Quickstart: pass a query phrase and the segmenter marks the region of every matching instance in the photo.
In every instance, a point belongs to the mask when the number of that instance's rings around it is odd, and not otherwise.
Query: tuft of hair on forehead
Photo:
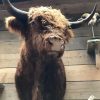
[[[64,28],[67,26],[68,26],[68,21],[65,17],[61,12],[60,10],[54,9],[51,7],[46,7],[40,6],[42,7],[33,7],[29,9],[29,15],[28,13],[29,19],[30,17],[33,21],[36,17],[40,16],[44,17],[48,22],[52,23],[55,27]]]
[[[40,6],[42,7],[33,7],[29,9],[29,14],[28,15],[29,19],[33,20],[34,21],[36,17],[40,16],[44,17],[47,21],[53,24],[55,28],[59,28],[65,31],[64,34],[67,41],[71,40],[69,39],[71,38],[75,35],[72,34],[74,34],[72,30],[70,29],[69,28],[69,22],[67,18],[66,20],[66,17],[62,14],[60,10],[54,9],[51,7],[46,7]]]

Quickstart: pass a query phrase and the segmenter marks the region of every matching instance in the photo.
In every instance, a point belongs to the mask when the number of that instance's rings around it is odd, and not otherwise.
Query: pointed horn
[[[27,12],[25,11],[23,11],[14,7],[10,2],[9,0],[2,0],[4,5],[9,13],[14,16],[20,20],[27,20]]]
[[[80,27],[86,23],[88,23],[94,15],[96,11],[97,5],[96,3],[94,7],[94,8],[89,17],[86,18],[78,21],[70,22],[69,23],[69,27],[73,29],[79,28]]]

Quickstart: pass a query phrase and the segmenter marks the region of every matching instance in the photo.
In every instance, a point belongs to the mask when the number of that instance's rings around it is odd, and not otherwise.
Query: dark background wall
[[[29,1],[31,0],[9,0],[12,2],[20,2]],[[0,3],[2,3],[2,0],[0,0]]]
[[[53,6],[51,7],[59,9],[61,10],[63,14],[65,14],[66,17],[71,20],[76,20],[81,17],[82,14],[86,12],[91,12],[95,3],[98,4],[97,11],[98,12],[100,12],[100,0],[9,0],[14,3],[13,4],[13,5],[18,8],[28,11],[29,8],[33,6]],[[4,30],[4,24],[3,26],[4,18],[8,16],[9,16],[9,14],[6,10],[2,3],[1,2],[3,0],[0,0],[0,29],[1,31],[1,29]]]

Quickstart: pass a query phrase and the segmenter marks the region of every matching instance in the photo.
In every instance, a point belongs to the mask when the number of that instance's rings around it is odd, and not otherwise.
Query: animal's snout
[[[57,36],[54,36],[52,35],[48,37],[47,40],[51,47],[51,51],[63,51],[65,47],[65,42],[61,37]]]

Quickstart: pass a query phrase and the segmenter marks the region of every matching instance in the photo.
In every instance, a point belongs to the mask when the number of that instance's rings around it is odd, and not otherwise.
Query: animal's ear
[[[7,17],[5,20],[6,27],[9,31],[15,33],[13,32],[21,34],[24,28],[22,23],[18,20],[17,21],[16,17],[10,16],[12,17]]]

